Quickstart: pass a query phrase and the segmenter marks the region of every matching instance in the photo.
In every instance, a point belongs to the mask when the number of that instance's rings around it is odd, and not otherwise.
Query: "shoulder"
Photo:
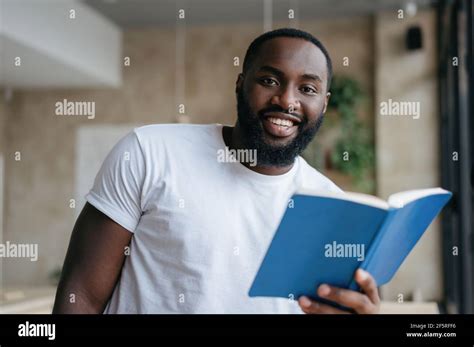
[[[133,134],[136,136],[141,147],[144,152],[168,152],[168,149],[174,153],[181,151],[185,151],[192,147],[196,148],[201,144],[218,140],[218,124],[150,124],[133,129]]]
[[[217,124],[152,124],[135,128],[131,134],[137,138],[138,144],[146,162],[149,162],[152,168],[156,162],[178,162],[184,160],[188,162],[192,158],[200,158],[211,149],[217,148],[222,137],[220,132],[221,126]]]
[[[141,141],[159,140],[164,138],[167,139],[183,139],[196,137],[197,138],[215,134],[217,126],[216,124],[151,124],[135,128],[133,131],[139,139]]]
[[[300,156],[299,161],[301,175],[300,180],[300,188],[304,189],[321,190],[327,190],[335,192],[343,192],[343,190],[339,187],[327,177],[317,170],[308,164],[305,159]]]

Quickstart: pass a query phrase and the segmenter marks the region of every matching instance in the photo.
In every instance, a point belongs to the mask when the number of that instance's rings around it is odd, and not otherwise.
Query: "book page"
[[[319,191],[302,188],[296,192],[296,194],[314,196],[324,197],[337,199],[349,201],[374,207],[386,210],[388,210],[390,206],[387,202],[375,196],[370,195],[361,193],[353,192],[346,192],[342,193],[327,191]]]
[[[438,187],[436,188],[421,189],[405,191],[397,193],[391,195],[388,200],[388,204],[392,207],[397,208],[401,208],[409,203],[424,197],[432,195],[444,194],[449,192],[441,188]]]

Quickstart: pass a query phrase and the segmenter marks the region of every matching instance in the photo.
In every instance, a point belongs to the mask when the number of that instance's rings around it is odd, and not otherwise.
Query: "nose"
[[[293,113],[298,111],[300,107],[300,103],[295,93],[292,88],[288,86],[272,97],[271,102],[274,105],[278,105],[284,110],[290,113]]]

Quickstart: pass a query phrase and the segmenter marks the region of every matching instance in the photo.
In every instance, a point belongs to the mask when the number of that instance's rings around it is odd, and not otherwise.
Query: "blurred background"
[[[364,192],[384,198],[397,191],[440,186],[453,192],[454,196],[439,219],[434,221],[391,282],[381,288],[383,313],[473,313],[473,168],[473,3],[468,0],[319,0],[203,0],[199,1],[143,0],[0,0],[0,243],[33,244],[38,245],[38,259],[0,257],[0,313],[47,313],[51,310],[56,286],[74,223],[85,202],[84,198],[105,156],[118,139],[134,127],[145,124],[178,122],[234,124],[236,117],[235,83],[247,48],[253,39],[265,31],[283,27],[294,27],[310,32],[325,44],[333,60],[334,74],[331,103],[323,126],[303,157],[345,190]],[[420,117],[381,115],[381,105],[390,101],[420,103]],[[68,101],[88,106],[69,113],[61,109]]]

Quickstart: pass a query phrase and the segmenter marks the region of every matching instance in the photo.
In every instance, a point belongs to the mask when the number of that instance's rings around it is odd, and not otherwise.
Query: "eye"
[[[304,92],[303,93],[312,95],[317,94],[316,88],[315,90],[313,87],[308,86],[304,86],[300,89]]]
[[[260,80],[264,85],[273,86],[274,86],[278,85],[278,83],[275,79],[266,77],[267,78],[261,78]]]

